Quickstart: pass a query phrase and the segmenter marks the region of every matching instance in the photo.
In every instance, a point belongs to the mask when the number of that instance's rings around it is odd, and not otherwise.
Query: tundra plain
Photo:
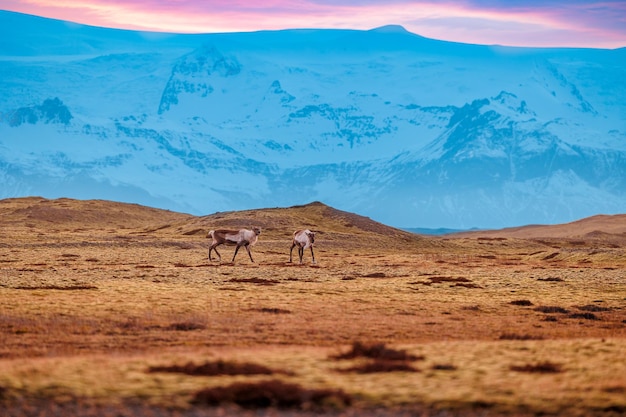
[[[201,217],[114,202],[27,198],[0,200],[0,406],[11,416],[62,415],[150,416],[277,415],[403,415],[437,416],[626,415],[626,216],[598,216],[566,225],[493,232],[477,232],[441,238],[415,235],[318,203],[294,207],[219,213]],[[208,262],[208,229],[261,226],[262,232],[253,250],[254,264],[241,249],[234,264],[229,262],[235,248],[220,246],[223,262]],[[314,265],[307,250],[303,264],[288,263],[292,232],[303,227],[316,231]],[[265,398],[255,398],[259,392],[269,392]]]

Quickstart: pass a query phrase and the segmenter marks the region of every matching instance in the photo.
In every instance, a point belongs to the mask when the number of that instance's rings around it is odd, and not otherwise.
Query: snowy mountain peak
[[[158,113],[161,114],[166,111],[170,110],[171,106],[178,104],[184,94],[197,96],[203,98],[214,92],[215,88],[216,78],[235,76],[241,72],[241,66],[234,57],[226,57],[211,45],[204,45],[179,59],[173,66],[171,75],[164,89],[159,106]]]
[[[370,30],[373,32],[386,33],[393,33],[410,34],[410,32],[405,29],[402,25],[386,25],[384,26],[378,27]]]
[[[62,102],[58,97],[51,99],[45,99],[41,105],[22,107],[8,113],[6,122],[12,127],[17,127],[25,123],[33,124],[42,123],[52,123],[68,125],[73,116],[67,107]]]
[[[81,26],[0,11],[0,35],[5,40],[0,71],[0,198],[31,195],[120,200],[198,214],[259,207],[289,206],[316,200],[398,227],[501,227],[532,223],[561,223],[596,214],[622,212],[626,204],[626,53],[622,50],[504,48],[451,43],[422,38],[394,25],[368,30],[298,30],[224,34],[147,36],[143,33]]]

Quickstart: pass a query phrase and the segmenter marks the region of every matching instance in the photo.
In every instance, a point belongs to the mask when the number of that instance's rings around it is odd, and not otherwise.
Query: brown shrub
[[[451,371],[457,370],[457,368],[455,365],[449,364],[434,364],[431,368],[432,370],[436,370]]]
[[[499,340],[541,340],[545,339],[541,336],[537,335],[521,334],[509,333],[505,333],[500,335]]]
[[[561,282],[565,281],[561,278],[557,277],[549,277],[545,278],[538,278],[538,281],[549,282]]]
[[[271,375],[278,372],[261,365],[250,363],[241,363],[218,360],[213,362],[206,362],[202,364],[194,364],[190,362],[184,365],[158,366],[150,367],[147,372],[154,373],[160,372],[167,373],[179,373],[196,376],[210,376],[227,375],[231,376],[238,375]]]
[[[530,306],[534,305],[530,300],[522,299],[520,300],[515,300],[510,302],[511,305],[524,306]]]
[[[354,372],[363,374],[372,373],[395,372],[419,372],[419,370],[415,368],[405,361],[385,360],[376,359],[376,360],[352,367],[339,370],[342,372]]]
[[[383,272],[373,272],[362,276],[369,278],[385,278],[386,276],[387,275]]]
[[[235,404],[245,408],[266,408],[271,407],[282,408],[309,409],[342,408],[351,405],[352,401],[349,395],[340,390],[320,389],[306,389],[299,385],[278,380],[269,380],[257,382],[240,382],[227,386],[204,389],[196,393],[191,402],[195,404],[214,406],[226,404]]]
[[[563,372],[562,365],[558,364],[549,361],[545,361],[534,364],[530,364],[519,366],[511,366],[510,369],[514,371],[520,372],[537,373],[558,373]]]
[[[586,313],[573,313],[568,315],[567,317],[570,318],[578,319],[593,320],[600,320],[600,318],[593,313],[589,312],[584,312]]]
[[[614,413],[611,415],[622,415],[626,414],[626,406],[622,405],[614,404],[612,405],[608,405],[604,407],[601,408],[602,411],[606,413]]]
[[[450,286],[452,287],[456,287],[473,288],[482,288],[482,287],[476,284],[472,283],[457,283],[453,285]]]
[[[614,386],[608,386],[602,389],[602,391],[609,393],[616,393],[620,394],[622,393],[626,394],[626,386],[616,385],[612,385]]]
[[[448,282],[461,283],[472,282],[468,278],[462,277],[437,276],[432,276],[427,278],[432,282],[430,283],[437,283]]]
[[[256,311],[264,313],[277,314],[290,314],[293,312],[291,311],[286,309],[274,308],[259,308],[257,309],[252,309],[252,311]]]
[[[428,281],[418,281],[410,282],[411,285],[420,284],[429,286],[433,284],[437,284],[446,282],[449,283],[455,283],[455,286],[464,286],[470,288],[474,288],[479,287],[475,284],[472,284],[470,279],[463,277],[438,276],[437,276],[431,276],[427,277]]]
[[[206,324],[190,321],[186,321],[184,322],[179,322],[173,323],[166,328],[169,330],[182,331],[186,331],[201,330],[206,328]]]
[[[280,283],[280,281],[271,279],[255,278],[257,277],[253,278],[233,278],[227,281],[229,282],[240,283],[252,283],[262,285],[274,285]]]
[[[398,350],[387,348],[384,343],[365,344],[357,341],[353,343],[352,349],[350,351],[331,357],[334,359],[352,359],[362,357],[390,361],[400,361],[423,360],[424,356],[416,356],[408,353],[404,350]]]
[[[566,314],[570,311],[566,309],[558,306],[539,306],[534,309],[534,310],[540,312],[549,314],[553,313],[557,313]]]
[[[576,308],[583,311],[592,312],[603,312],[612,310],[610,308],[593,305],[585,305],[583,306],[577,306]]]

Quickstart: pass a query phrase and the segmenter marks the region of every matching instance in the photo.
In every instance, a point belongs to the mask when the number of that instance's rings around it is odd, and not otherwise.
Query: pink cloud
[[[389,24],[400,24],[412,32],[429,37],[460,42],[525,46],[626,47],[626,4],[607,2],[546,1],[540,6],[529,7],[509,2],[496,7],[491,0],[488,6],[482,6],[476,1],[412,1],[398,0],[391,2],[373,0],[343,3],[308,0],[289,1],[273,0],[263,2],[240,0],[195,1],[173,0],[168,1],[148,0],[89,0],[69,1],[47,0],[0,0],[0,8],[93,25],[139,30],[191,33],[273,30],[291,28],[337,28],[368,29]]]

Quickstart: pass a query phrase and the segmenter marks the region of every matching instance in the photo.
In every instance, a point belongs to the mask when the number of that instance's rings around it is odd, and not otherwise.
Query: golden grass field
[[[248,413],[268,403],[238,398],[278,386],[267,415],[327,414],[332,415],[510,416],[543,415],[626,415],[626,216],[603,216],[576,223],[511,233],[473,233],[443,238],[417,236],[317,203],[296,207],[221,213],[201,217],[112,202],[26,198],[0,200],[0,410],[10,416],[71,415],[226,415]],[[254,264],[241,249],[234,264],[229,262],[235,249],[221,245],[222,263],[207,260],[209,228],[261,226],[259,242],[252,249]],[[316,265],[305,252],[305,264],[288,263],[292,231],[302,228],[316,230]],[[208,368],[222,370],[215,375],[204,371]]]

